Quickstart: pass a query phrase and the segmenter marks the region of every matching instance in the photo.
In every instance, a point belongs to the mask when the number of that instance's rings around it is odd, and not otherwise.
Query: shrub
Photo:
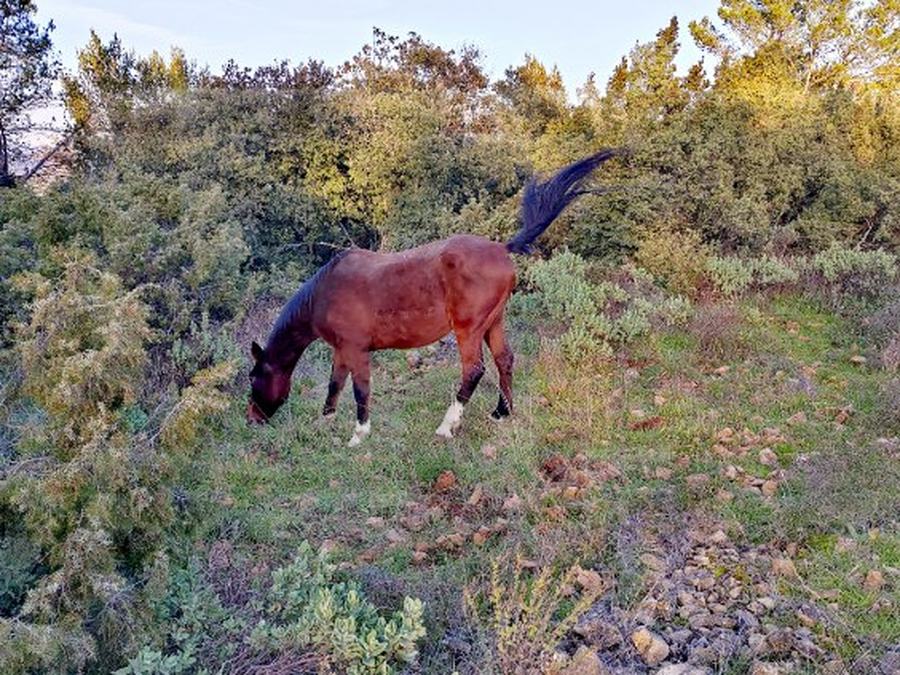
[[[696,337],[701,354],[707,359],[717,361],[738,356],[745,350],[746,346],[742,338],[740,329],[742,322],[741,312],[733,306],[725,304],[709,304],[697,308],[689,325],[690,332]]]
[[[672,231],[659,228],[650,231],[641,239],[634,257],[637,264],[661,281],[673,292],[689,295],[696,292],[703,276],[709,251],[701,242],[700,234],[694,230]]]
[[[727,257],[713,256],[706,261],[706,271],[715,289],[722,295],[728,298],[735,298],[750,288],[754,279],[754,267],[751,263],[740,258],[732,256]]]
[[[413,663],[417,656],[417,643],[425,634],[422,601],[406,597],[402,608],[389,619],[382,617],[375,606],[367,600],[356,582],[335,580],[335,566],[328,562],[325,554],[315,555],[308,543],[303,542],[297,556],[290,564],[275,571],[269,595],[268,618],[257,625],[250,639],[257,648],[280,649],[300,648],[316,651],[332,669],[353,675],[369,673],[393,673],[398,665]]]
[[[844,294],[868,300],[872,300],[882,296],[890,288],[897,275],[897,256],[880,249],[869,251],[845,247],[835,244],[813,256],[810,263],[810,270],[820,275],[830,286],[832,298],[839,301]]]
[[[577,362],[610,355],[615,347],[629,342],[648,333],[655,324],[668,325],[684,321],[689,313],[689,303],[682,297],[668,297],[652,284],[652,277],[639,268],[625,267],[616,280],[592,281],[589,277],[589,267],[581,257],[564,250],[549,260],[536,263],[527,269],[526,278],[540,301],[531,309],[538,309],[542,316],[566,328],[559,340],[559,346],[570,361]]]
[[[467,610],[471,619],[486,629],[493,644],[499,672],[510,673],[553,672],[553,655],[563,638],[579,619],[607,589],[601,578],[595,573],[573,566],[561,573],[549,565],[533,576],[524,569],[522,556],[516,556],[513,562],[494,559],[488,588],[481,591],[470,586],[466,588],[464,596]],[[577,599],[569,596],[576,585],[582,589]]]

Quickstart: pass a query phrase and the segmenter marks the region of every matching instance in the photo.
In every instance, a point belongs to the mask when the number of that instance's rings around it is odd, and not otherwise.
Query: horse
[[[519,230],[506,244],[464,233],[407,250],[385,253],[356,248],[340,251],[306,281],[284,307],[274,325],[265,347],[252,342],[251,392],[246,414],[249,423],[266,423],[289,397],[292,373],[302,353],[319,338],[333,348],[333,363],[322,416],[332,418],[349,373],[356,403],[356,425],[348,446],[358,446],[369,433],[370,353],[377,350],[418,348],[436,342],[452,331],[456,336],[462,371],[458,390],[435,434],[450,439],[461,423],[464,406],[470,399],[485,370],[482,347],[485,342],[496,364],[499,380],[499,401],[491,416],[499,421],[513,413],[512,382],[514,357],[504,330],[504,309],[516,283],[516,272],[510,254],[529,254],[532,244],[576,197],[594,190],[581,189],[584,181],[599,165],[620,153],[614,149],[606,149],[563,168],[543,183],[531,178],[523,189]]]

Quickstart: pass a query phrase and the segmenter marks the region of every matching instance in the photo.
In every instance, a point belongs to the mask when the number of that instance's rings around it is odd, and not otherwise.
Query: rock
[[[514,493],[506,499],[505,499],[502,505],[503,511],[508,512],[515,512],[520,510],[523,504],[523,500],[516,494]]]
[[[776,664],[759,661],[754,661],[749,671],[748,675],[781,675],[782,669]]]
[[[658,665],[667,658],[670,652],[669,646],[660,636],[645,628],[640,628],[631,634],[631,640],[636,649],[646,664],[650,666],[654,666]]]
[[[696,490],[704,488],[709,483],[710,479],[709,475],[702,473],[688,475],[685,479],[689,487]]]
[[[770,448],[766,447],[759,451],[759,462],[764,465],[769,466],[778,466],[778,458],[776,454]]]
[[[707,675],[711,672],[708,669],[691,665],[692,664],[679,663],[681,664],[672,664],[666,665],[656,671],[656,675]]]
[[[407,540],[407,535],[405,533],[393,528],[391,528],[385,532],[385,537],[391,545],[397,545]]]
[[[669,480],[673,474],[672,470],[666,467],[657,467],[654,473],[655,477],[660,480]]]
[[[806,412],[800,411],[793,415],[787,420],[787,424],[792,425],[797,425],[805,423],[807,420]]]
[[[721,489],[716,492],[716,500],[722,503],[728,503],[734,500],[734,494],[727,490]]]
[[[417,565],[424,564],[427,560],[428,555],[427,552],[420,550],[415,550],[412,554],[412,562]]]
[[[497,455],[497,451],[496,446],[489,444],[485,444],[481,449],[482,454],[485,459],[492,460],[496,459]]]
[[[557,671],[561,675],[603,675],[608,672],[601,662],[597,654],[594,650],[583,645],[582,644],[564,667]]]
[[[759,628],[759,621],[752,612],[740,609],[735,612],[735,615],[742,629],[751,630]]]
[[[768,611],[773,610],[776,604],[774,599],[764,596],[758,598],[757,601]]]
[[[485,527],[480,527],[472,536],[472,540],[475,545],[480,546],[484,544],[491,536],[492,532],[489,528]]]
[[[384,519],[381,517],[374,516],[366,519],[365,524],[369,527],[373,529],[380,529],[384,527],[385,523]]]
[[[709,541],[714,544],[720,545],[728,542],[728,536],[722,529],[718,529],[709,537]]]
[[[542,466],[542,470],[548,479],[555,482],[562,480],[566,473],[567,469],[567,465],[565,460],[560,454],[553,454],[545,460]]]
[[[777,493],[778,487],[778,482],[774,480],[766,480],[762,485],[760,489],[763,495],[767,497],[773,497]]]
[[[582,588],[597,593],[602,592],[606,586],[603,579],[600,574],[593,570],[588,570],[578,567],[576,571],[575,582]]]
[[[765,651],[773,654],[782,655],[788,655],[794,647],[796,642],[793,632],[789,629],[785,628],[777,628],[768,633],[765,638],[764,647]]]
[[[777,576],[789,578],[793,578],[797,577],[797,572],[793,561],[788,558],[774,558],[772,561],[772,572]]]
[[[574,632],[582,637],[598,650],[605,650],[618,645],[622,642],[623,638],[621,631],[612,623],[598,617],[583,621],[574,627]]]
[[[693,631],[686,629],[678,629],[680,630],[675,630],[668,634],[668,636],[671,642],[677,645],[683,644],[689,641],[693,636]]]
[[[442,493],[447,492],[455,487],[457,482],[455,474],[449,470],[444,470],[435,480],[433,488],[435,492]]]
[[[483,488],[479,485],[475,487],[475,488],[470,496],[467,501],[467,504],[471,506],[477,506],[481,501],[483,497]]]
[[[716,651],[716,650],[708,646],[698,646],[690,650],[689,657],[690,662],[695,664],[716,665],[719,660],[719,656]]]
[[[739,470],[736,466],[732,465],[727,465],[723,471],[723,476],[729,480],[733,481],[738,479],[739,475]]]
[[[900,671],[900,645],[895,645],[894,648],[886,652],[879,662],[879,666],[880,670],[883,675],[897,675]]]
[[[867,357],[857,354],[850,357],[849,360],[852,363],[858,365],[863,365],[867,363]]]
[[[872,569],[867,572],[863,585],[864,590],[871,593],[879,591],[884,584],[884,575],[878,570]]]

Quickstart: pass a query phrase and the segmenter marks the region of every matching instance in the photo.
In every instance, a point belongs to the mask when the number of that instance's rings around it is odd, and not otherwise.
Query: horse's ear
[[[259,361],[263,358],[264,352],[263,348],[254,340],[251,345],[251,354],[254,360]]]

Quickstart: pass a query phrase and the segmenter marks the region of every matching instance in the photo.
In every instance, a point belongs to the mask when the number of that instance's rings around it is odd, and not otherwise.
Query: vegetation
[[[219,74],[195,66],[181,50],[137,56],[118,40],[92,34],[63,85],[75,157],[68,176],[42,191],[0,166],[0,668],[10,673],[581,672],[687,662],[717,672],[743,672],[766,663],[805,671],[893,672],[900,633],[900,473],[900,270],[900,10],[893,0],[722,1],[717,18],[690,24],[690,37],[714,59],[677,74],[678,20],[624,56],[603,90],[592,77],[571,103],[558,72],[529,57],[491,83],[474,48],[450,52],[414,34],[402,39],[380,32],[343,66],[277,64],[252,71],[230,62]],[[335,423],[318,419],[328,375],[323,347],[312,348],[296,376],[295,394],[270,426],[250,430],[243,421],[249,343],[263,337],[283,300],[337,249],[351,245],[395,251],[461,231],[504,240],[514,229],[524,181],[605,145],[630,149],[603,171],[603,185],[571,205],[524,260],[508,318],[519,361],[516,417],[498,426],[487,421],[489,395],[479,389],[461,435],[448,443],[431,437],[459,370],[444,343],[412,353],[377,354],[373,435],[350,453],[330,425],[352,425],[347,399]],[[44,98],[55,74],[49,31],[34,24],[32,2],[0,2],[4,41],[0,53],[0,162],[22,141],[13,131]]]

